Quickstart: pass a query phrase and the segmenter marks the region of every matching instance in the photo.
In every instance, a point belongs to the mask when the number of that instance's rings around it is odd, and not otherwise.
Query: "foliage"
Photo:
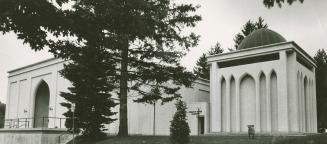
[[[239,44],[241,43],[244,38],[254,31],[262,28],[268,28],[268,26],[265,22],[264,24],[264,19],[261,17],[259,17],[258,20],[259,21],[253,22],[250,20],[248,20],[242,28],[240,33],[237,34],[234,39],[234,43],[235,43],[234,45],[235,49],[238,49]]]
[[[317,107],[318,127],[319,128],[327,128],[327,110],[326,112],[327,106],[327,62],[327,55],[324,49],[320,49],[322,50],[318,50],[314,58],[316,61],[317,68],[316,69],[316,91]]]
[[[211,47],[209,51],[206,53],[202,54],[202,56],[197,60],[195,68],[193,70],[194,74],[199,78],[201,78],[205,79],[210,80],[210,67],[208,63],[207,62],[207,55],[213,55],[223,53],[223,49],[221,47],[220,43],[218,42],[214,45],[216,46]]]
[[[209,80],[210,78],[210,67],[208,63],[207,62],[207,54],[203,53],[199,58],[196,63],[196,65],[193,70],[195,75],[200,78],[206,79]]]
[[[284,0],[263,0],[263,4],[268,8],[274,7],[275,3],[281,8],[283,3],[286,1]],[[305,1],[303,0],[286,0],[289,5],[294,4],[292,3],[298,1],[302,3]]]
[[[75,114],[75,131],[82,131],[83,136],[93,139],[97,139],[106,135],[102,131],[106,130],[103,125],[112,123],[115,119],[109,118],[115,114],[117,114],[110,109],[117,105],[112,99],[111,91],[115,88],[112,77],[107,76],[116,72],[112,68],[116,63],[112,60],[111,56],[103,52],[96,48],[84,48],[78,53],[83,53],[83,55],[77,56],[72,56],[72,62],[64,65],[64,68],[61,72],[62,75],[72,83],[72,87],[68,88],[70,92],[61,92],[61,96],[65,98],[68,101],[61,104],[69,110],[63,115],[69,118],[66,122],[66,127],[72,131],[72,121],[73,117],[72,112],[68,109],[72,108],[70,103],[75,103],[76,107]],[[79,54],[77,53],[72,53],[72,55]]]
[[[187,108],[186,103],[181,100],[178,100],[176,104],[176,108],[177,110],[175,113],[171,122],[170,129],[170,138],[172,143],[175,144],[188,144],[190,141],[190,130],[189,126],[187,122],[186,110]]]
[[[224,50],[223,49],[221,46],[222,45],[218,42],[212,47],[211,47],[207,53],[209,54],[207,55],[213,55],[223,53]]]
[[[142,96],[146,96],[149,92],[141,89],[141,87],[150,87],[150,89],[159,85],[162,92],[168,95],[171,100],[181,96],[177,93],[181,85],[189,87],[194,79],[193,73],[186,71],[186,69],[180,65],[180,60],[190,48],[196,46],[200,37],[191,32],[184,32],[183,29],[189,27],[194,27],[201,17],[195,14],[198,7],[191,4],[183,4],[168,0],[99,0],[95,1],[83,0],[56,0],[52,1],[42,0],[0,0],[0,29],[3,33],[12,32],[16,33],[18,38],[29,44],[33,50],[40,50],[47,46],[56,57],[72,60],[72,64],[82,64],[76,67],[82,67],[93,62],[86,62],[78,61],[79,57],[84,55],[89,51],[83,49],[97,49],[96,51],[112,56],[111,59],[121,66],[114,65],[106,67],[108,71],[116,70],[112,73],[106,73],[108,77],[112,78],[112,83],[119,86],[120,110],[119,115],[120,118],[119,135],[124,136],[128,135],[127,119],[127,95],[129,90],[137,91]],[[127,84],[133,80],[132,86]],[[175,85],[166,84],[169,82]],[[78,110],[82,106],[77,106]],[[78,88],[74,90],[82,90]],[[92,63],[96,65],[99,63]]]
[[[4,126],[5,114],[6,104],[0,102],[0,128],[3,128]]]

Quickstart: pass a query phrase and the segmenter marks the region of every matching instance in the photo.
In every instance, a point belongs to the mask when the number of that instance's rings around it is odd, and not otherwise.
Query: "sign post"
[[[73,114],[73,144],[75,144],[74,140],[75,138],[75,127],[74,125],[75,121],[74,123],[75,119],[74,115],[75,111],[75,107],[76,107],[75,103],[72,103],[71,106],[71,110]]]

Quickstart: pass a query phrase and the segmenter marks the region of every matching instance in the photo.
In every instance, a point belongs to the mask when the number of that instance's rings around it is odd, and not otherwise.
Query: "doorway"
[[[34,128],[48,127],[48,123],[49,105],[49,88],[46,82],[42,81],[39,85],[36,92],[35,99],[34,116]]]
[[[198,119],[198,133],[199,135],[203,135],[204,133],[205,125],[204,120],[204,116],[199,116]]]

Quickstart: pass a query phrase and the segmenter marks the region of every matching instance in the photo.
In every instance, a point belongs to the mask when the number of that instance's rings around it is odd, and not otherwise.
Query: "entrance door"
[[[48,123],[49,105],[49,88],[47,84],[43,81],[42,81],[37,89],[35,99],[34,116],[34,128],[47,127],[48,127]]]
[[[204,118],[205,117],[201,116],[199,117],[198,118],[198,134],[199,134],[203,135],[204,133],[204,129],[205,127],[204,122]]]

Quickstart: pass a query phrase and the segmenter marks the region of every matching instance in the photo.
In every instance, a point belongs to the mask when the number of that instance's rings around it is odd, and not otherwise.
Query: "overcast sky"
[[[198,12],[202,16],[203,20],[199,23],[195,29],[196,33],[202,35],[198,46],[191,49],[187,56],[183,58],[182,64],[190,70],[193,68],[197,59],[202,53],[206,51],[217,42],[220,42],[225,49],[233,47],[233,38],[240,30],[243,24],[249,19],[256,20],[260,16],[262,16],[268,24],[269,28],[281,34],[289,41],[294,41],[313,57],[318,49],[323,49],[327,50],[327,0],[305,0],[304,4],[295,3],[290,6],[286,5],[282,8],[275,7],[270,9],[265,8],[261,0],[191,0],[196,4],[202,5]],[[7,88],[7,71],[52,57],[52,55],[45,50],[39,52],[35,52],[30,49],[28,45],[24,45],[21,40],[17,40],[16,35],[11,33],[4,35],[0,34],[0,102],[6,102]]]

